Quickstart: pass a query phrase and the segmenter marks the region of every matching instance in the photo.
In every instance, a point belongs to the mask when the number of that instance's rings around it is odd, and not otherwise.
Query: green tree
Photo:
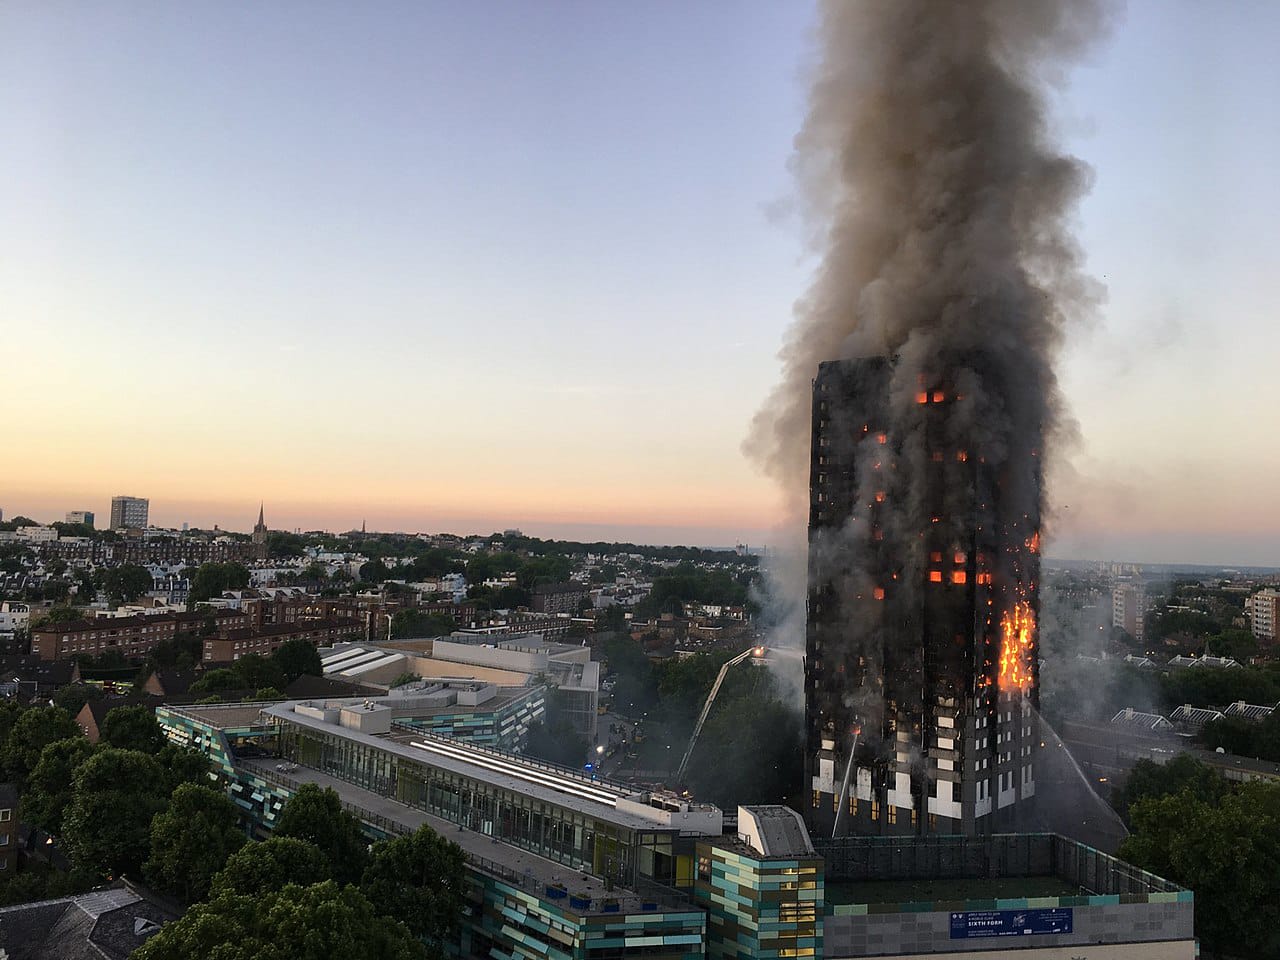
[[[164,735],[152,709],[145,706],[136,705],[114,707],[106,713],[101,730],[101,742],[122,749],[139,751],[151,755],[158,753],[166,742]]]
[[[342,887],[332,881],[305,887],[292,884],[256,897],[227,895],[193,906],[181,919],[169,924],[131,955],[132,960],[188,960],[193,957],[207,957],[213,960],[326,960],[337,957],[347,960],[423,960],[427,955],[424,947],[403,924],[378,915],[366,897],[355,887]]]
[[[367,583],[381,583],[390,577],[390,571],[381,559],[374,559],[362,565],[359,570],[359,579]]]
[[[272,658],[250,653],[236,660],[231,668],[239,679],[238,687],[252,689],[263,687],[282,687],[286,685],[285,673],[277,661]]]
[[[29,778],[28,785],[21,798],[22,820],[40,827],[55,836],[61,835],[63,814],[72,797],[74,776],[79,767],[93,754],[94,748],[85,737],[79,736],[53,742],[45,746]]]
[[[447,614],[436,612],[427,612],[414,608],[399,610],[392,618],[392,635],[397,638],[416,637],[430,637],[447,636],[458,629],[457,622]]]
[[[1200,740],[1209,748],[1221,748],[1226,752],[1241,756],[1280,762],[1280,713],[1274,712],[1256,723],[1240,717],[1228,717],[1206,724],[1200,735]]]
[[[615,684],[613,702],[617,711],[624,714],[637,716],[656,703],[658,691],[657,679],[652,664],[640,646],[628,636],[620,636],[604,641],[603,652]]]
[[[234,670],[226,668],[218,668],[205,673],[189,687],[189,692],[195,695],[241,689],[243,685],[242,677]]]
[[[204,601],[220,595],[227,590],[246,589],[251,581],[249,571],[241,564],[234,562],[211,562],[200,565],[192,579],[188,602],[189,609]]]
[[[74,683],[56,690],[53,696],[54,705],[62,709],[71,717],[76,717],[87,702],[100,699],[104,696],[102,689],[94,684]]]
[[[306,783],[301,785],[292,797],[284,805],[277,819],[275,836],[293,837],[313,844],[329,857],[332,875],[342,883],[354,883],[359,881],[368,858],[368,844],[362,834],[359,820],[343,808],[338,794],[331,788],[321,788],[314,784]]]
[[[208,755],[193,748],[180,746],[170,743],[165,743],[156,756],[165,772],[166,790],[171,792],[184,783],[196,783],[207,785],[211,782],[212,763]]]
[[[97,589],[90,574],[86,571],[77,571],[76,578],[77,578],[76,591],[76,602],[82,604],[87,604],[93,602],[97,594]]]
[[[300,579],[307,581],[323,581],[328,579],[327,569],[324,565],[317,562],[312,562],[300,573]]]
[[[700,799],[730,806],[737,803],[781,803],[793,798],[796,785],[802,781],[802,741],[800,716],[794,709],[775,698],[742,696],[723,703],[717,699],[696,745],[687,772],[689,786]]]
[[[45,746],[60,740],[82,736],[82,732],[74,720],[64,711],[56,707],[33,707],[24,711],[16,719],[6,737],[0,758],[8,779],[13,780],[24,788],[30,774],[37,764]]]
[[[1138,760],[1122,787],[1114,792],[1111,803],[1122,816],[1127,818],[1131,807],[1143,800],[1155,799],[1187,792],[1203,802],[1217,803],[1228,790],[1227,782],[1215,771],[1189,754],[1181,753],[1166,764],[1158,764],[1149,760]]]
[[[291,837],[273,836],[263,841],[247,844],[232,854],[221,871],[213,877],[211,895],[215,897],[230,895],[260,896],[274,892],[289,884],[308,886],[331,878],[330,864],[326,855],[311,843]]]
[[[50,624],[68,622],[79,620],[84,617],[84,610],[78,607],[67,605],[60,605],[50,608],[39,622],[41,625],[46,623]]]
[[[246,837],[237,826],[237,809],[224,792],[204,786],[188,783],[177,787],[171,795],[167,808],[155,816],[150,826],[150,857],[143,866],[144,875],[157,888],[190,903],[205,898],[214,875],[226,865],[228,858],[244,845]]]
[[[282,672],[286,683],[290,683],[302,675],[323,676],[323,666],[316,646],[310,641],[300,638],[293,638],[286,641],[272,654],[272,658]]]
[[[1280,954],[1280,809],[1280,786],[1255,781],[1242,785],[1215,803],[1205,801],[1191,790],[1137,801],[1130,812],[1134,832],[1120,845],[1120,858],[1193,889],[1196,897],[1196,932],[1207,950],[1231,956],[1274,957]]]
[[[456,932],[465,902],[465,858],[462,849],[424,825],[411,835],[382,841],[374,845],[360,884],[361,889],[383,914],[404,923],[413,934],[440,943],[450,940]]]
[[[137,872],[148,853],[150,825],[153,817],[164,809],[170,791],[165,769],[157,759],[135,751],[108,748],[100,750],[80,765],[73,778],[72,798],[63,815],[63,840],[77,866],[115,875]]]
[[[136,564],[127,563],[105,570],[101,577],[101,586],[109,602],[114,605],[132,602],[148,590],[152,589],[153,581],[150,573],[146,568]]]
[[[561,583],[567,581],[572,571],[572,562],[569,557],[562,555],[544,555],[527,560],[519,566],[517,573],[519,585],[526,592],[541,584]]]
[[[281,531],[270,531],[267,535],[267,545],[268,555],[273,558],[292,558],[304,556],[307,539],[299,535]]]

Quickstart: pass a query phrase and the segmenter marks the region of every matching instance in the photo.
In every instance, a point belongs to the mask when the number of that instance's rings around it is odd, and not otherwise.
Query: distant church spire
[[[260,502],[260,509],[259,516],[251,537],[251,541],[255,544],[266,544],[268,531],[265,524],[264,511],[264,504]]]
[[[362,517],[362,520],[361,533],[364,534],[366,533],[366,522]]]

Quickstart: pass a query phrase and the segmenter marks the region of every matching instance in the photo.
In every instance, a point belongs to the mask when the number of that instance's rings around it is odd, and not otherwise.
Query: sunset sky
[[[740,453],[748,421],[777,377],[776,350],[815,263],[794,213],[788,157],[803,111],[814,11],[804,2],[453,2],[95,3],[15,0],[0,7],[0,346],[0,405],[6,430],[0,457],[0,509],[48,521],[89,508],[105,521],[113,493],[151,497],[153,522],[249,529],[263,500],[272,527],[483,532],[514,526],[539,535],[721,545],[771,540],[780,498]],[[1070,79],[1057,107],[1063,143],[1094,167],[1096,184],[1081,210],[1079,238],[1110,297],[1093,327],[1077,331],[1060,370],[1082,438],[1055,479],[1052,556],[1280,565],[1280,415],[1275,283],[1280,236],[1278,4],[1132,0],[1113,34]]]

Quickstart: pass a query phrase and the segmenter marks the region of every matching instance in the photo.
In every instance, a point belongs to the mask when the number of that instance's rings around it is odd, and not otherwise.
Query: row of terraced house
[[[289,639],[301,638],[320,646],[359,636],[362,629],[361,621],[344,618],[330,618],[256,627],[250,615],[242,610],[221,610],[80,620],[46,624],[32,631],[32,653],[46,661],[66,660],[79,655],[98,656],[115,650],[127,659],[136,659],[146,656],[157,644],[173,640],[178,635],[203,635],[202,659],[207,662],[228,662],[250,653],[271,654]]]

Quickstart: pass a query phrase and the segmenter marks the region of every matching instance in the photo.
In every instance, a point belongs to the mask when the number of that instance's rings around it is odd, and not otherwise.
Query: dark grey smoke
[[[1069,232],[1069,217],[1089,182],[1088,168],[1056,147],[1046,108],[1046,89],[1105,28],[1105,7],[1093,0],[825,0],[821,3],[820,54],[794,162],[821,259],[812,287],[799,304],[782,353],[784,377],[754,421],[746,449],[787,489],[797,521],[804,515],[810,431],[810,384],[820,361],[876,354],[899,357],[894,384],[895,406],[905,412],[921,373],[932,379],[943,373],[973,400],[957,413],[956,438],[982,445],[986,456],[1021,467],[1006,491],[1009,510],[1039,516],[1039,482],[1026,468],[1028,448],[1059,436],[1064,424],[1053,364],[1069,324],[1095,307],[1100,289],[1081,273],[1081,254]]]
[[[839,627],[822,635],[825,677],[837,668],[841,704],[822,703],[822,737],[833,740],[838,771],[854,747],[892,778],[910,768],[918,790],[921,759],[905,758],[895,733],[930,717],[937,691],[911,679],[922,670],[917,639],[901,644],[922,607],[922,586],[946,557],[976,557],[985,585],[978,668],[992,682],[999,669],[1000,622],[1018,608],[1036,609],[1046,450],[1068,430],[1054,367],[1070,324],[1094,310],[1102,292],[1082,271],[1082,255],[1070,232],[1070,218],[1090,179],[1089,169],[1056,146],[1048,110],[1048,91],[1106,26],[1106,9],[1099,0],[821,0],[820,52],[794,162],[820,262],[782,349],[783,378],[755,419],[746,448],[789,494],[791,529],[798,535],[808,507],[813,379],[823,361],[870,357],[891,358],[886,380],[875,375],[875,431],[868,433],[857,402],[844,412],[858,421],[836,428],[837,455],[812,461],[849,466],[855,486],[849,520],[817,529],[808,542],[808,575],[842,612]],[[774,592],[805,596],[804,564],[776,565],[792,574]],[[797,603],[777,645],[801,645],[803,604]],[[1030,707],[1036,702],[1033,652],[1028,663]],[[894,696],[886,696],[886,677],[895,678]],[[870,377],[875,364],[856,367]]]

